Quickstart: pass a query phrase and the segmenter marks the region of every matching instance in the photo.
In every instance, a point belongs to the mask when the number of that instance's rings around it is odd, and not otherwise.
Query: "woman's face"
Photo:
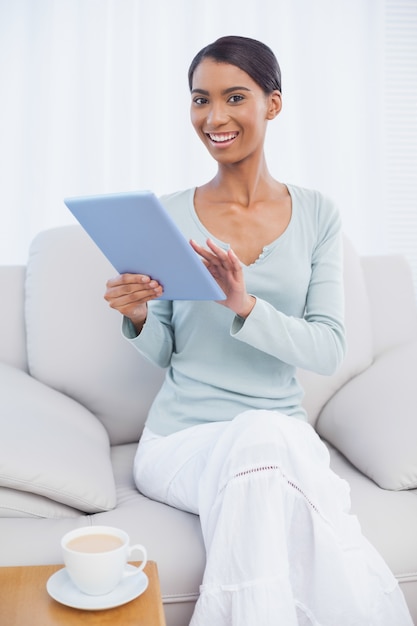
[[[191,121],[197,133],[215,160],[221,163],[238,163],[256,153],[262,154],[267,121],[274,118],[281,108],[281,97],[278,90],[267,96],[259,85],[245,72],[236,66],[206,58],[196,68],[193,77],[191,111]]]

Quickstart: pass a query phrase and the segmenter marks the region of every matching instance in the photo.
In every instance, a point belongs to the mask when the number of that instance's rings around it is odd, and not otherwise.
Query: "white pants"
[[[230,422],[217,422],[192,427],[162,438],[145,429],[136,455],[134,469],[136,485],[141,492],[151,498],[200,515],[206,551],[206,568],[191,626],[412,626],[412,621],[397,582],[380,556],[362,535],[356,517],[349,514],[350,502],[348,485],[330,470],[327,449],[309,424],[276,412],[246,411]]]

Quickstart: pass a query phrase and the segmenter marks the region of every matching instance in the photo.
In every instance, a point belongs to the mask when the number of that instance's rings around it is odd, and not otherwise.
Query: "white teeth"
[[[237,135],[237,133],[212,134],[208,133],[209,136],[212,141],[217,142],[223,142],[228,141],[234,139]]]

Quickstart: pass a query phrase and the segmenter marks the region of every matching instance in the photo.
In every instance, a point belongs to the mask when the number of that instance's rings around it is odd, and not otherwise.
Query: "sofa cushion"
[[[97,512],[113,508],[116,503],[115,486],[110,457],[110,449],[108,436],[102,424],[86,409],[71,399],[49,388],[22,371],[6,364],[0,364],[0,486],[34,493],[86,512]]]
[[[78,510],[40,495],[19,490],[4,487],[0,487],[0,518],[46,518],[50,519],[67,518],[79,518],[82,513]]]
[[[25,308],[29,373],[35,378],[74,399],[91,411],[106,427],[112,445],[138,441],[151,403],[163,379],[164,371],[143,358],[122,336],[121,329],[122,317],[118,312],[110,308],[104,299],[106,281],[117,273],[81,227],[74,225],[41,232],[32,243],[27,267]]]
[[[348,482],[350,490],[351,506],[351,513],[357,516],[363,533],[378,551],[384,559],[396,577],[402,582],[409,580],[417,581],[417,544],[415,540],[417,513],[417,492],[413,490],[405,490],[397,491],[381,489],[375,482],[358,470],[338,451],[327,443],[331,459],[330,466],[337,475]]]
[[[331,399],[323,410],[316,424],[317,431],[322,437],[333,445],[357,468],[384,489],[397,490],[417,488],[417,420],[416,397],[417,340],[383,353],[370,368],[350,381]]]

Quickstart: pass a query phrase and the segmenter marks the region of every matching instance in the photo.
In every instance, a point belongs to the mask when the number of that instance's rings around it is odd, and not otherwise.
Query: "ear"
[[[280,112],[282,108],[282,98],[281,94],[278,90],[274,90],[268,97],[267,119],[270,120],[274,119]]]

